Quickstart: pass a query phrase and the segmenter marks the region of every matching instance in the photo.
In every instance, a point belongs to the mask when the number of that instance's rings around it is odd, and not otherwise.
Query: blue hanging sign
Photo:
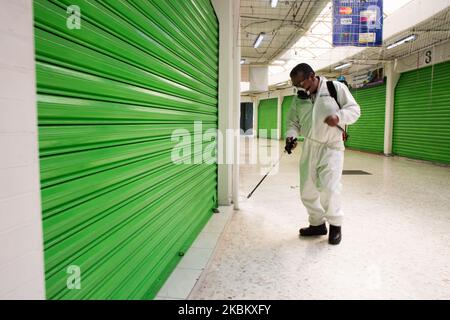
[[[383,24],[383,0],[333,0],[333,46],[346,46],[373,47],[382,46],[383,36],[382,38]]]

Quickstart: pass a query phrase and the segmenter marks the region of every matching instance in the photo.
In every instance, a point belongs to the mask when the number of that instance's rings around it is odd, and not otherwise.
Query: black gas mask
[[[310,99],[310,96],[307,91],[302,90],[298,90],[297,93],[298,98],[304,100]]]

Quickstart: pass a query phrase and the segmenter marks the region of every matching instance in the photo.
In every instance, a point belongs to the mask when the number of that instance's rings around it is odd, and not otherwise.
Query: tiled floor
[[[220,240],[212,259],[189,296],[190,299],[450,299],[450,168],[405,159],[393,158],[353,151],[346,151],[344,169],[368,171],[371,175],[343,175],[343,204],[346,214],[343,226],[343,240],[339,246],[329,246],[326,236],[313,239],[298,239],[298,227],[307,225],[307,214],[299,199],[298,162],[301,147],[290,156],[284,156],[276,174],[268,176],[250,199],[246,200],[245,196],[256,185],[268,168],[245,164],[241,165],[241,210],[234,212]],[[250,152],[242,142],[241,161]],[[262,144],[273,144],[274,141],[261,141]],[[282,148],[274,144],[271,149]],[[198,260],[203,253],[198,252]]]

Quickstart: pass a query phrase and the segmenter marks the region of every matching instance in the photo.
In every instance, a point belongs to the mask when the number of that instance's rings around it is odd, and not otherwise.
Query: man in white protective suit
[[[314,70],[307,64],[303,63],[298,65],[292,70],[290,75],[293,85],[299,89],[298,96],[294,97],[287,119],[286,150],[293,150],[297,144],[295,139],[301,134],[304,138],[300,161],[300,191],[301,199],[308,212],[310,226],[299,230],[300,236],[314,236],[327,234],[326,220],[331,225],[328,240],[330,244],[339,244],[342,237],[341,228],[343,217],[340,195],[341,191],[341,180],[344,157],[344,140],[346,136],[344,129],[346,125],[355,123],[360,116],[360,108],[346,86],[342,83],[336,81],[330,82],[326,78],[316,76]]]

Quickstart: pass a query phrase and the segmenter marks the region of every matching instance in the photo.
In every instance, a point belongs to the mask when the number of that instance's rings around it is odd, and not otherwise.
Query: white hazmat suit
[[[309,222],[311,226],[319,226],[326,221],[335,226],[341,226],[343,217],[340,195],[341,191],[341,180],[345,149],[341,131],[336,127],[331,127],[323,121],[329,116],[337,115],[339,119],[338,125],[343,128],[347,125],[352,124],[360,117],[360,108],[346,86],[339,82],[333,82],[337,92],[337,98],[341,106],[341,110],[328,91],[326,78],[320,76],[320,83],[313,103],[310,99],[304,100],[295,96],[288,114],[286,136],[295,138],[301,134],[305,137],[300,160],[300,192],[302,201],[309,214]]]

